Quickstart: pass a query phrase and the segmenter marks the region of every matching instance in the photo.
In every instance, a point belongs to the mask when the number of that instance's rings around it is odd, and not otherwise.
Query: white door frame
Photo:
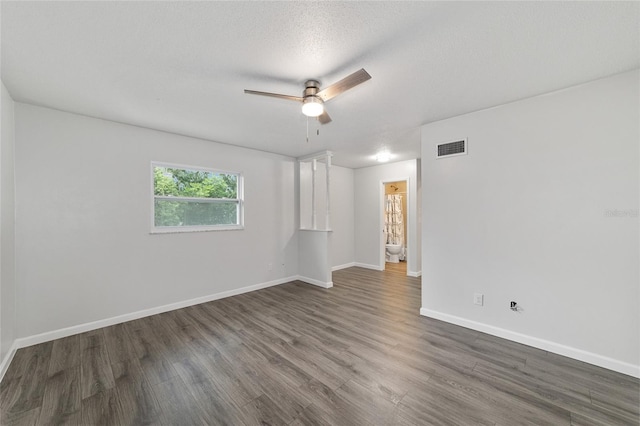
[[[379,236],[379,249],[380,253],[379,262],[379,270],[384,271],[386,266],[385,257],[385,248],[386,242],[384,236],[384,220],[385,198],[385,184],[395,182],[400,182],[405,181],[407,190],[405,194],[407,198],[407,209],[406,213],[407,221],[407,231],[405,237],[405,248],[410,247],[410,243],[413,243],[413,236],[411,231],[415,231],[409,227],[414,213],[412,209],[414,201],[411,195],[411,180],[408,176],[389,179],[380,180],[379,193]],[[407,276],[410,270],[409,265],[413,266],[413,261],[415,254],[416,256],[415,250],[407,250],[407,256],[406,260],[407,268]]]

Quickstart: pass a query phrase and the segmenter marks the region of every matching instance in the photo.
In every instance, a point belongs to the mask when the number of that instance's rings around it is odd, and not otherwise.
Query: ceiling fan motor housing
[[[308,80],[305,84],[305,88],[303,92],[303,98],[305,98],[308,96],[315,96],[319,91],[320,85],[318,81],[312,80]]]

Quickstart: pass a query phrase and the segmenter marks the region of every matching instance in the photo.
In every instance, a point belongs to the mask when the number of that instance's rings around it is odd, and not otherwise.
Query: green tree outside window
[[[208,171],[183,169],[159,166],[154,166],[154,223],[156,227],[197,226],[226,225],[239,225],[238,175]]]

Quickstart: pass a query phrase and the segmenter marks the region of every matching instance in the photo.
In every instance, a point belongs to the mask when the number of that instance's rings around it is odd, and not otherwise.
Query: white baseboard
[[[424,316],[436,319],[496,336],[554,353],[638,378],[640,378],[640,365],[636,365],[617,360],[590,352],[557,343],[486,324],[428,309],[420,308],[420,314]]]
[[[149,316],[182,308],[229,297],[265,288],[293,281],[299,277],[293,276],[271,281],[200,297],[126,314],[91,322],[51,331],[22,338],[16,339],[15,344],[17,348],[21,348],[77,334],[113,325]]]
[[[351,267],[356,266],[356,264],[355,262],[352,262],[348,263],[332,267],[332,271],[335,271],[348,268]]]
[[[297,276],[296,279],[300,281],[327,289],[333,287],[333,282],[322,282],[322,281],[307,277],[301,276]]]
[[[10,348],[5,356],[0,363],[0,382],[1,382],[10,364],[13,359],[18,348],[18,344],[15,339]]]
[[[379,271],[383,271],[384,269],[384,267],[380,267],[379,265],[375,265],[362,263],[355,262],[354,265],[354,266],[363,268],[376,270]]]
[[[422,271],[416,271],[418,272],[411,271],[407,271],[407,276],[414,277],[421,277],[422,273]]]

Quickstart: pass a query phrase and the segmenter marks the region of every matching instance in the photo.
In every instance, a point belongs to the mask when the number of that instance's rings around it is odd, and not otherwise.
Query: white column
[[[315,194],[316,180],[316,176],[317,160],[314,158],[312,161],[312,195],[311,199],[312,221],[312,229],[317,229],[316,217]]]
[[[329,154],[326,158],[326,216],[325,229],[331,229],[330,216],[330,175],[331,161],[331,157]]]

